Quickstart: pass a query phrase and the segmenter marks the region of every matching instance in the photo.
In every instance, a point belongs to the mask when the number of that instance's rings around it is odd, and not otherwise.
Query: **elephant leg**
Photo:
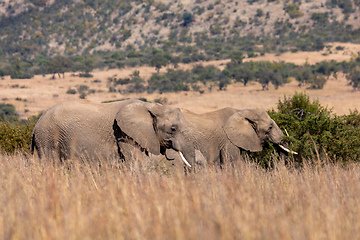
[[[145,162],[149,159],[149,155],[148,151],[138,147],[138,146],[131,142],[130,143],[126,142],[117,142],[118,148],[118,161],[121,162],[131,162],[140,161]]]
[[[228,144],[221,149],[220,154],[220,165],[224,165],[229,163],[233,164],[233,163],[242,159],[239,148],[236,146],[230,143],[231,144]]]

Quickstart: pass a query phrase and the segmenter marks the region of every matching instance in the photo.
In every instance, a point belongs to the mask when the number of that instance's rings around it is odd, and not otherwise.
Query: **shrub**
[[[94,77],[93,76],[93,75],[89,73],[81,73],[80,72],[79,77],[88,78]]]
[[[278,113],[273,110],[269,112],[270,115],[285,133],[290,134],[284,138],[290,143],[290,149],[299,153],[299,155],[294,157],[298,160],[307,159],[318,159],[319,161],[342,162],[357,161],[360,156],[360,115],[357,110],[353,111],[349,115],[337,116],[330,110],[325,107],[321,106],[318,100],[310,101],[309,96],[305,93],[295,93],[290,99],[285,96],[283,100],[279,100],[277,108],[278,108]]]
[[[85,99],[87,95],[86,92],[82,92],[79,97],[81,99]]]
[[[151,78],[149,79],[148,84],[148,92],[151,93],[157,90],[161,93],[165,92],[169,92],[188,91],[190,90],[188,83],[191,83],[192,79],[191,75],[188,71],[180,70],[176,71],[172,69],[168,69],[166,73],[162,75],[158,74],[153,74]]]
[[[86,85],[80,85],[78,86],[77,87],[77,92],[81,94],[84,93],[86,93],[89,89],[90,88]]]
[[[18,118],[18,114],[16,112],[15,107],[11,104],[0,104],[0,122],[4,121],[11,122],[12,122]]]
[[[348,73],[346,77],[349,81],[349,85],[351,85],[355,91],[360,89],[360,67],[358,66],[357,66],[351,70],[349,74]]]
[[[314,21],[318,22],[319,23],[326,23],[328,20],[328,13],[326,12],[324,13],[314,13],[311,15],[311,19]]]
[[[303,14],[300,10],[299,6],[297,4],[291,3],[289,4],[285,7],[285,11],[289,14],[290,18],[297,18],[303,16]]]
[[[32,130],[36,122],[36,118],[29,119],[24,125],[18,121],[11,123],[7,121],[5,122],[0,122],[0,152],[13,153],[17,151],[20,151],[24,153],[29,153],[31,140],[31,136]]]
[[[69,94],[75,94],[78,92],[74,89],[69,88],[66,93]]]
[[[192,13],[188,12],[184,12],[182,17],[183,21],[183,26],[187,27],[185,26],[187,26],[194,21],[194,15],[193,17]]]
[[[326,82],[326,78],[322,75],[316,74],[311,78],[307,80],[309,81],[306,81],[311,85],[307,88],[310,89],[322,89]]]

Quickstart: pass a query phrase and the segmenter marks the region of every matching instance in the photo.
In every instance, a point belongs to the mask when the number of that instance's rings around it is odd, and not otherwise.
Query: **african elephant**
[[[195,150],[189,137],[189,133],[185,119],[180,109],[162,106],[161,104],[149,103],[134,99],[109,103],[95,104],[86,100],[68,101],[56,105],[45,112],[38,121],[35,126],[32,133],[31,150],[32,154],[36,150],[40,158],[53,159],[60,159],[61,162],[69,158],[78,157],[92,159],[124,159],[121,147],[122,144],[127,143],[137,147],[147,154],[150,153],[157,155],[166,153],[166,149],[172,149],[179,153],[185,163],[189,165],[183,156],[190,161],[194,161],[195,155]]]
[[[219,110],[201,114],[197,114],[186,110],[182,110],[189,127],[190,132],[196,149],[200,151],[197,155],[196,162],[200,164],[209,163],[214,163],[221,164],[228,160],[233,161],[241,158],[241,150],[256,152],[262,151],[264,143],[268,140],[278,146],[282,151],[289,152],[296,154],[283,146],[283,133],[276,123],[270,117],[265,110],[257,109],[239,110],[232,108],[224,108]],[[174,154],[168,149],[169,157]]]

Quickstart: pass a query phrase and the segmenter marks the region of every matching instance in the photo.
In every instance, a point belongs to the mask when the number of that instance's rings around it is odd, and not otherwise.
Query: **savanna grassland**
[[[64,0],[0,0],[0,106],[11,104],[18,117],[23,120],[40,114],[52,106],[65,100],[84,98],[97,103],[128,98],[140,98],[201,113],[225,107],[276,109],[280,99],[305,91],[311,100],[319,99],[319,104],[332,110],[334,114],[343,115],[360,108],[360,77],[350,85],[347,78],[353,69],[353,77],[360,76],[360,31],[359,27],[360,1],[356,0],[275,0],[251,0],[243,1],[195,0],[160,1],[154,0],[86,0],[82,1]],[[181,165],[163,160],[132,159],[121,165],[101,161],[101,165],[73,160],[61,166],[27,155],[32,124],[22,125],[20,119],[12,123],[0,122],[0,239],[252,239],[358,239],[360,235],[360,194],[359,137],[360,115],[358,111],[345,118],[331,116],[316,104],[311,105],[306,121],[287,128],[296,145],[304,154],[297,158],[287,157],[286,162],[278,161],[274,152],[271,168],[267,169],[249,160],[221,167],[213,166],[185,175]],[[309,76],[298,82],[295,75],[274,75],[284,84],[276,85],[276,81],[268,81],[267,92],[259,80],[268,78],[267,74],[256,76],[246,84],[244,76],[235,79],[236,70],[247,71],[241,65],[249,61],[270,63],[262,66],[263,73],[274,73],[273,63],[292,63],[298,66],[297,73],[316,72],[310,65],[331,60],[350,63],[347,68],[335,69],[330,75],[314,74],[313,79],[327,82],[316,89],[309,89]],[[213,65],[229,82],[220,89],[221,80],[190,82],[180,79],[188,85],[188,90],[178,88],[173,92],[147,91],[153,75],[164,75],[170,69],[190,70],[201,64],[205,66]],[[141,91],[130,91],[124,86],[111,86],[111,80],[123,80],[131,76],[138,81]],[[227,65],[230,61],[238,64],[231,69]],[[307,63],[309,68],[299,72]],[[293,135],[300,128],[301,135]],[[256,159],[263,163],[269,159]],[[280,119],[285,130],[284,118]]]
[[[322,166],[306,165],[300,170],[278,163],[273,170],[266,170],[250,162],[240,162],[234,166],[227,166],[223,169],[213,168],[204,169],[197,173],[185,176],[181,170],[169,169],[159,165],[150,168],[148,164],[133,163],[128,166],[112,166],[105,164],[100,168],[96,165],[76,162],[56,168],[51,164],[39,163],[37,159],[18,156],[7,156],[1,155],[0,163],[1,194],[0,239],[357,239],[360,233],[360,183],[360,169],[358,164],[350,164],[345,167],[328,164]]]
[[[6,75],[0,79],[0,94],[2,102],[14,105],[20,117],[25,118],[38,114],[58,103],[71,99],[79,99],[79,94],[67,94],[69,89],[75,90],[82,86],[87,87],[94,92],[87,95],[86,99],[97,103],[127,98],[145,98],[150,101],[166,99],[165,104],[186,109],[197,112],[204,112],[226,107],[234,107],[240,109],[252,108],[275,109],[279,99],[292,95],[296,92],[307,91],[312,100],[319,99],[321,104],[330,108],[337,114],[348,114],[350,110],[359,109],[360,95],[350,85],[344,74],[338,73],[336,78],[330,76],[323,88],[316,90],[307,90],[307,85],[300,86],[294,78],[290,83],[285,84],[276,89],[271,83],[268,91],[262,91],[261,83],[251,82],[245,86],[240,82],[228,85],[225,91],[219,91],[215,86],[211,89],[207,86],[202,86],[205,93],[201,94],[197,91],[185,91],[170,93],[127,93],[109,92],[108,78],[125,78],[138,71],[141,78],[147,81],[156,71],[155,67],[145,66],[112,69],[96,70],[90,73],[94,76],[89,78],[79,77],[79,73],[67,73],[59,78],[57,74],[53,80],[52,74],[42,75],[36,75],[31,79],[13,79]],[[245,58],[243,62],[254,61],[287,62],[302,65],[306,63],[313,64],[324,61],[349,61],[355,58],[360,50],[360,44],[342,43],[331,43],[332,48],[314,52],[306,52],[286,53],[278,55],[274,54],[267,54],[253,58]],[[212,61],[187,64],[179,64],[179,69],[190,69],[197,65],[212,66],[223,69],[230,60],[216,60]],[[336,46],[341,46],[344,50],[336,50]],[[160,74],[167,72],[165,68],[160,70]]]
[[[350,163],[345,166],[326,162],[316,164],[317,158],[314,154],[312,165],[305,162],[302,168],[294,168],[290,157],[286,166],[281,162],[276,162],[273,169],[267,170],[250,161],[236,163],[235,166],[226,166],[222,169],[212,166],[197,173],[185,175],[181,167],[171,166],[170,162],[129,162],[128,166],[110,165],[103,161],[100,168],[97,164],[70,162],[64,166],[55,166],[48,162],[40,162],[37,158],[18,154],[10,155],[2,154],[0,158],[0,239],[356,239],[360,234],[360,167],[358,163]],[[271,86],[268,91],[262,91],[258,82],[245,86],[239,83],[229,85],[226,91],[209,90],[202,94],[196,92],[127,94],[111,93],[107,91],[106,78],[116,75],[128,75],[137,69],[146,80],[156,69],[148,67],[93,71],[93,78],[85,79],[66,73],[65,78],[51,80],[51,75],[37,76],[30,80],[19,80],[6,77],[0,80],[2,97],[8,102],[14,104],[22,117],[34,115],[63,100],[79,98],[78,94],[74,95],[66,94],[67,89],[86,84],[98,91],[85,97],[95,102],[132,97],[143,97],[151,101],[161,98],[167,100],[166,104],[201,112],[228,106],[240,108],[264,108],[268,110],[275,108],[279,98],[307,89],[292,81],[277,89]],[[312,99],[319,99],[320,103],[333,109],[336,114],[347,114],[349,110],[359,108],[359,93],[352,90],[343,74],[336,78],[330,77],[322,90],[306,90]],[[316,55],[321,62],[325,55],[320,53],[293,53],[288,61],[315,61]],[[263,61],[282,56],[265,55]],[[353,52],[338,55],[350,59]],[[210,63],[220,67],[225,63],[218,61]]]

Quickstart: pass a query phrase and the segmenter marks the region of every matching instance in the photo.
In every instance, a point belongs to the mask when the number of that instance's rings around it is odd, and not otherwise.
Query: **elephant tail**
[[[31,141],[30,152],[32,156],[34,153],[34,152],[36,145],[35,137],[35,133],[34,130],[31,136]]]

